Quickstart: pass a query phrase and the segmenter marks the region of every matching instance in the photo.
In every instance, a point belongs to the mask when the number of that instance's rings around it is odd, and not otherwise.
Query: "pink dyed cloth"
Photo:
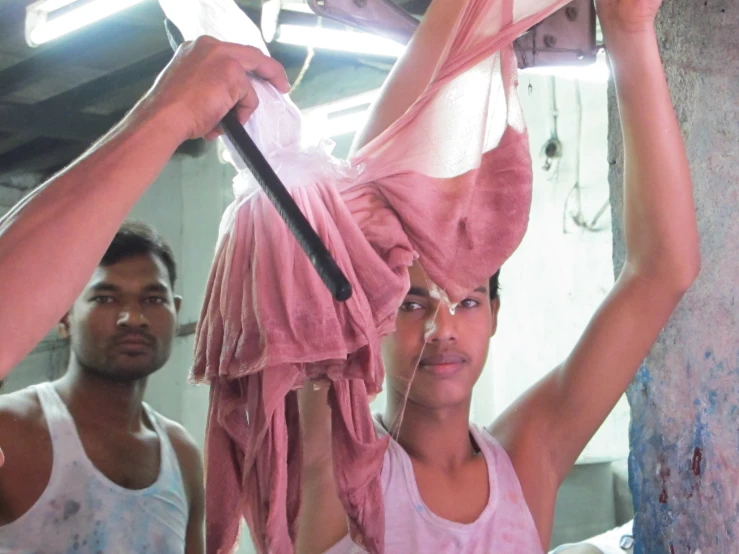
[[[255,190],[253,181],[244,167],[234,182],[237,199],[225,215],[197,333],[193,380],[212,384],[206,451],[206,525],[208,554],[230,552],[237,541],[242,516],[246,519],[258,552],[293,552],[300,502],[300,433],[296,391],[310,379],[330,379],[329,400],[332,410],[334,468],[339,495],[347,514],[351,538],[372,553],[384,552],[384,514],[380,474],[388,440],[375,434],[367,396],[381,390],[383,378],[379,338],[393,330],[396,311],[408,287],[407,269],[417,256],[430,278],[454,300],[488,279],[519,244],[527,225],[532,179],[527,137],[515,92],[515,58],[509,44],[523,31],[565,3],[561,0],[458,0],[465,3],[431,86],[399,120],[359,152],[349,167],[332,160],[318,144],[309,149],[300,144],[300,115],[292,102],[261,81],[253,81],[261,106],[245,126],[284,182],[353,285],[355,295],[343,305],[333,299],[267,199]],[[265,48],[256,28],[230,0],[159,0],[166,13],[190,40],[201,33]]]

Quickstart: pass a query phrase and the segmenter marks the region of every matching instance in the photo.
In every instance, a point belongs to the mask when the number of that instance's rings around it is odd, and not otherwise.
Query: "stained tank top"
[[[385,554],[425,553],[444,554],[542,554],[543,550],[533,518],[525,501],[519,481],[506,451],[489,432],[472,424],[469,430],[484,457],[487,467],[490,493],[487,504],[474,523],[464,524],[444,519],[431,512],[422,500],[409,456],[397,442],[391,439],[385,455],[382,470],[382,481],[385,511]],[[365,552],[346,536],[324,554],[359,554]],[[386,431],[375,417],[375,426],[379,435],[387,435]]]
[[[174,449],[155,412],[144,404],[146,412],[159,438],[160,450],[160,471],[156,482],[145,489],[130,490],[113,483],[96,468],[86,455],[74,422],[64,403],[49,382],[35,387],[49,429],[53,451],[53,462],[48,485],[34,505],[18,519],[0,528],[0,554],[184,554],[188,506],[178,460]]]

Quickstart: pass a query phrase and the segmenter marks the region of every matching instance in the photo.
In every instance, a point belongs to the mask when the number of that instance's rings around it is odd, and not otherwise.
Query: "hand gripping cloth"
[[[233,151],[235,199],[224,215],[198,327],[191,381],[211,384],[206,449],[206,542],[208,554],[231,553],[236,546],[243,516],[259,553],[293,553],[300,502],[301,447],[297,390],[312,380],[328,380],[335,479],[353,540],[372,553],[383,553],[384,519],[380,473],[387,440],[376,437],[367,397],[380,391],[384,375],[380,354],[380,338],[394,330],[394,317],[408,287],[408,267],[417,259],[433,282],[454,302],[494,274],[520,243],[528,223],[532,178],[528,141],[515,90],[516,60],[510,44],[518,35],[566,3],[561,0],[457,0],[463,4],[429,86],[399,119],[345,163],[331,157],[328,141],[311,144],[301,142],[301,115],[292,101],[258,78],[251,78],[261,104],[245,126],[351,282],[355,294],[345,303],[335,302],[281,219]],[[188,41],[204,34],[266,50],[258,29],[231,0],[159,0],[163,8]]]

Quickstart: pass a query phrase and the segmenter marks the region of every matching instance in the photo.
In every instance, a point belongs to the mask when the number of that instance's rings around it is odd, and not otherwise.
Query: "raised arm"
[[[0,344],[0,380],[32,349],[64,314],[86,282],[131,208],[155,179],[181,142],[189,138],[212,138],[218,134],[217,123],[235,105],[240,118],[244,122],[256,106],[256,97],[245,72],[251,71],[271,81],[283,92],[287,91],[288,83],[280,64],[253,48],[224,43],[206,37],[193,43],[184,44],[147,94],[121,122],[74,163],[27,196],[0,221],[0,332],[3,338]]]
[[[617,91],[625,151],[624,194],[624,216],[627,253],[624,267],[614,287],[594,317],[569,358],[540,382],[493,425],[494,432],[513,445],[517,436],[528,436],[538,449],[552,455],[547,457],[551,481],[558,485],[568,473],[581,452],[623,393],[683,295],[697,276],[699,269],[698,235],[690,174],[680,131],[673,109],[658,50],[654,21],[661,0],[600,0],[598,6]]]

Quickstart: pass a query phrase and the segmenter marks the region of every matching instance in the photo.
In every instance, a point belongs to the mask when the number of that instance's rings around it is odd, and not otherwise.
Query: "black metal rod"
[[[348,300],[352,294],[352,286],[318,235],[312,227],[269,163],[238,120],[233,109],[221,120],[221,126],[225,134],[285,223],[310,260],[316,271],[336,300],[342,302]],[[175,25],[169,20],[165,18],[165,28],[170,44],[174,51],[183,41],[183,37]]]

